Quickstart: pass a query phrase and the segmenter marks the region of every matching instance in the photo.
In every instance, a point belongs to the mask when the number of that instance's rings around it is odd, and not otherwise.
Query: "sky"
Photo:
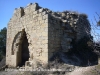
[[[27,4],[36,2],[36,3],[40,4],[38,5],[44,8],[47,8],[53,11],[63,11],[65,10],[76,11],[80,13],[84,13],[88,15],[88,18],[91,24],[91,20],[95,23],[94,19],[94,15],[98,21],[98,17],[95,12],[98,12],[96,13],[100,14],[100,0],[0,0],[0,29],[4,28],[5,26],[6,28],[9,21],[13,14],[15,8],[24,7],[28,6],[27,5]],[[100,33],[98,30],[97,32],[100,34]]]

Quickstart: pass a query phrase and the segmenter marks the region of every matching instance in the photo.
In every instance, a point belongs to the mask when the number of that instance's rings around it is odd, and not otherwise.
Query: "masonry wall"
[[[15,36],[16,35],[18,35],[16,34],[24,29],[25,29],[25,30],[29,45],[28,47],[30,52],[30,57],[29,61],[32,61],[34,58],[34,60],[39,59],[36,61],[42,61],[43,63],[47,63],[48,61],[48,57],[47,59],[48,55],[48,14],[47,14],[40,9],[38,12],[36,9],[37,5],[35,3],[34,5],[30,5],[24,8],[22,8],[16,9],[13,16],[10,20],[9,25],[8,23],[7,36],[7,48],[6,53],[7,51],[6,57],[7,61],[6,59],[6,64],[10,66],[11,64],[11,66],[15,66],[18,64],[13,64],[17,62],[13,59],[15,58],[16,60],[16,54],[15,56],[13,55],[12,54],[12,46]]]
[[[53,16],[49,14],[48,21],[48,52],[49,60],[51,56],[56,52],[60,50],[61,50],[61,41],[63,33],[62,27],[61,23],[62,24],[61,20],[56,18]]]
[[[43,8],[41,7],[36,3],[33,4],[31,3],[24,8],[22,7],[15,9],[14,13],[8,24],[7,35],[7,39],[6,56],[6,65],[15,67],[19,65],[21,61],[20,57],[21,53],[21,47],[23,39],[24,34],[25,34],[28,40],[29,47],[28,45],[29,53],[29,59],[25,62],[25,66],[27,67],[29,66],[33,67],[37,65],[37,62],[39,62],[42,64],[46,64],[50,61],[49,60],[53,55],[55,53],[58,51],[67,52],[72,48],[72,43],[71,45],[72,40],[78,41],[79,40],[85,36],[91,35],[90,34],[90,25],[87,19],[87,17],[85,17],[75,12],[67,12],[69,11],[61,12],[54,12],[46,8]]]
[[[84,36],[89,37],[91,36],[91,26],[88,20],[86,15],[85,14],[81,14],[80,13],[79,18],[76,25],[78,27],[74,30],[78,33],[76,34],[77,36],[77,40],[75,41],[77,41],[84,37]]]

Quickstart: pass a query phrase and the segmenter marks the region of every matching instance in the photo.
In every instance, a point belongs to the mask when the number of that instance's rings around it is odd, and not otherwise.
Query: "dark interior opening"
[[[27,37],[25,32],[24,32],[22,40],[24,41],[22,41],[22,45],[21,50],[22,48],[21,53],[21,58],[22,56],[21,61],[21,66],[25,65],[25,62],[28,61],[29,57],[29,51],[28,47],[29,45]]]

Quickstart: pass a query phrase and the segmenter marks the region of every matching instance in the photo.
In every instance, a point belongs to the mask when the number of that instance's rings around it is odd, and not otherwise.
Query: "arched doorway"
[[[27,37],[25,32],[24,31],[23,36],[22,41],[23,39],[22,43],[21,47],[22,46],[21,50],[22,49],[21,55],[22,59],[21,66],[26,64],[25,63],[27,60],[28,62],[29,56],[29,51],[28,47],[29,45]]]
[[[14,41],[13,39],[12,50],[12,55],[15,56],[15,60],[16,58],[15,63],[16,65],[14,66],[21,66],[25,65],[25,62],[28,61],[29,57],[29,51],[28,47],[29,45],[28,41],[25,30],[21,30],[23,31],[17,33],[15,36]],[[12,59],[12,61],[13,61],[13,60]]]

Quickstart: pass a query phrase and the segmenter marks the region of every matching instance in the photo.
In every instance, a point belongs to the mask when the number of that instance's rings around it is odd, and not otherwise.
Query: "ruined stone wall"
[[[16,56],[12,55],[12,45],[14,41],[15,35],[17,35],[17,33],[22,31],[24,28],[25,30],[28,41],[29,45],[28,47],[30,52],[30,58],[31,56],[30,60],[34,59],[32,58],[37,59],[39,60],[40,58],[43,62],[47,62],[49,60],[47,59],[48,55],[47,52],[48,54],[48,14],[47,14],[44,12],[42,12],[42,9],[41,9],[37,11],[38,7],[39,8],[37,4],[32,4],[34,5],[28,5],[28,6],[24,8],[20,8],[16,9],[13,16],[10,21],[8,25],[7,34],[7,53],[6,58],[7,56],[6,60],[7,59],[6,61],[7,65],[11,65],[15,66],[17,65],[16,62],[17,62],[16,55],[14,55]],[[15,47],[17,47],[16,45]]]
[[[76,41],[80,39],[85,36],[90,35],[90,25],[86,17],[83,16],[83,17],[79,14],[75,12],[71,12],[67,11],[63,12],[54,12],[46,8],[43,8],[41,7],[36,3],[33,4],[31,3],[24,8],[22,7],[15,9],[14,14],[10,20],[8,24],[7,35],[7,40],[6,57],[6,63],[8,66],[12,66],[15,67],[19,65],[21,61],[20,55],[21,57],[21,47],[23,40],[23,38],[24,34],[25,34],[28,40],[29,46],[28,45],[29,53],[29,59],[25,62],[25,66],[28,67],[29,65],[32,66],[36,65],[36,63],[37,61],[42,63],[44,64],[48,63],[49,59],[52,57],[55,52],[59,51],[68,52],[72,47],[72,43],[71,45],[72,40],[76,40]]]
[[[79,19],[77,23],[77,27],[75,31],[77,32],[77,41],[84,37],[85,36],[89,36],[87,37],[91,36],[91,32],[90,34],[91,30],[91,27],[86,15],[84,14],[80,14],[79,17]]]
[[[65,30],[67,27],[67,30],[74,30],[72,32],[74,33],[75,31],[76,35],[76,41],[77,41],[84,37],[85,36],[91,35],[90,34],[91,29],[90,24],[87,18],[88,18],[86,14],[80,14],[77,12],[67,11],[63,11],[65,12],[52,12],[51,14],[56,18],[60,19],[63,23],[62,27],[63,26],[65,26]],[[74,36],[70,37],[73,38],[73,37]]]
[[[61,49],[61,41],[63,32],[60,20],[56,18],[50,14],[49,13],[48,24],[48,50],[49,54],[48,52],[49,59],[54,53],[55,52],[56,52]]]

